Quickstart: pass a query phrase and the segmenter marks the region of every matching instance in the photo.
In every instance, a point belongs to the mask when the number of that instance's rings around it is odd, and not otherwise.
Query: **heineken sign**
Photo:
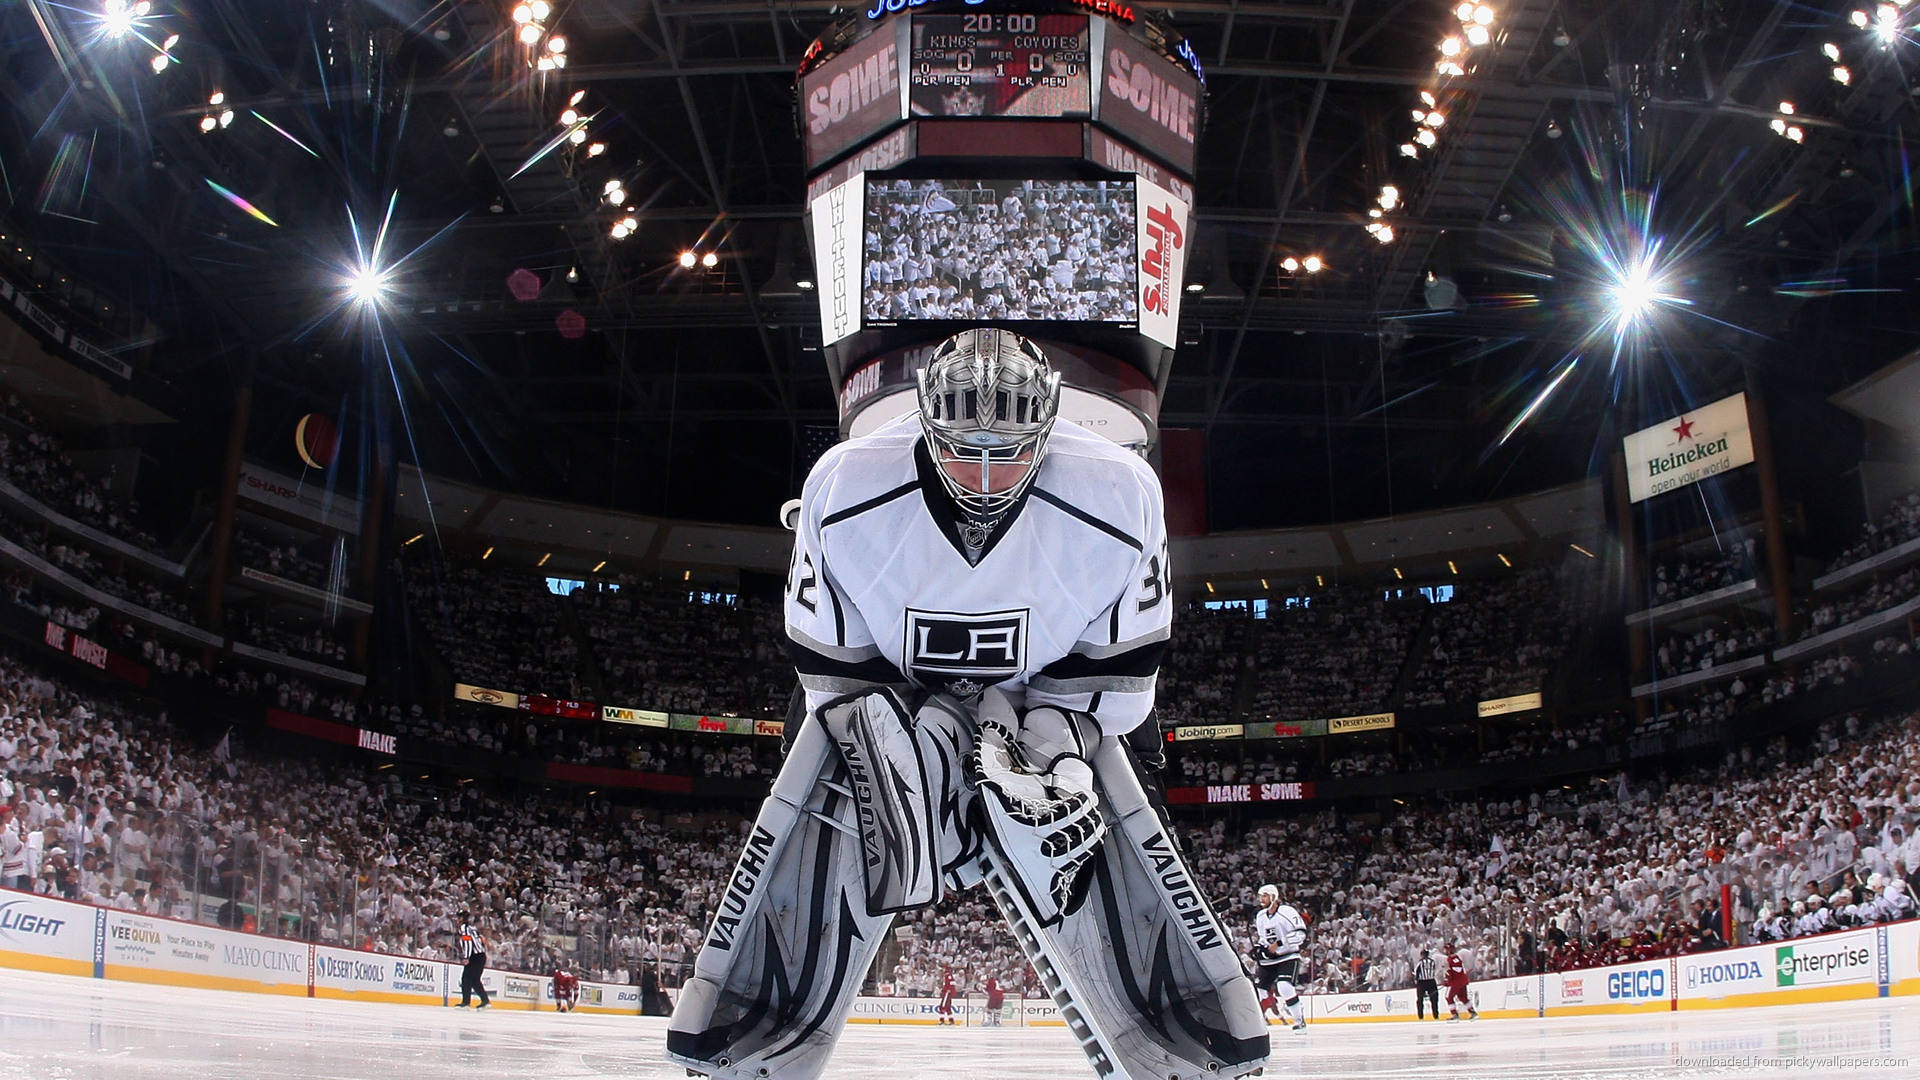
[[[1745,396],[1742,392],[1628,435],[1623,441],[1630,500],[1635,503],[1753,462],[1754,457]]]

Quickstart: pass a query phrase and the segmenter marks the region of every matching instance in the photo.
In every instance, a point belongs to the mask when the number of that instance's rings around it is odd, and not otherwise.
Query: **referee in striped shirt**
[[[1439,1002],[1437,986],[1437,966],[1427,949],[1423,949],[1414,970],[1418,1019],[1426,1019],[1425,1012],[1427,1003],[1432,1002],[1433,1018],[1438,1020]]]
[[[478,931],[471,923],[467,912],[461,911],[458,931],[460,952],[464,967],[461,983],[462,999],[459,1006],[464,1008],[469,1006],[472,994],[477,993],[480,998],[479,1009],[490,1007],[490,999],[480,979],[488,960],[483,941]]]

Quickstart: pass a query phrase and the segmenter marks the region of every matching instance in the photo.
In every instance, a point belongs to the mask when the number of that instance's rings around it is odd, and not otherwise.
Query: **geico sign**
[[[1610,973],[1607,979],[1607,992],[1610,999],[1642,999],[1665,998],[1667,991],[1667,979],[1665,971],[1657,969]]]

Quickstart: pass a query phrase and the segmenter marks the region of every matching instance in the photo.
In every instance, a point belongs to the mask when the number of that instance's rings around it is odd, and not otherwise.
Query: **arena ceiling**
[[[154,402],[183,421],[172,434],[129,434],[194,467],[217,460],[234,386],[256,387],[250,443],[271,461],[300,413],[328,411],[432,472],[518,491],[655,514],[763,524],[796,487],[834,419],[801,229],[803,174],[792,77],[807,44],[854,8],[816,0],[555,0],[545,32],[566,38],[565,67],[535,71],[506,0],[156,0],[128,34],[104,33],[96,0],[0,8],[7,220],[57,267],[149,317],[156,343],[135,351]],[[1439,43],[1462,29],[1446,0],[1175,0],[1147,6],[1190,36],[1208,76],[1189,293],[1161,425],[1204,430],[1213,529],[1322,524],[1513,495],[1590,475],[1623,431],[1733,388],[1760,387],[1787,424],[1833,424],[1835,454],[1858,453],[1858,435],[1823,398],[1909,349],[1915,239],[1907,151],[1920,11],[1894,6],[1889,30],[1850,23],[1854,2],[1497,0],[1493,36],[1460,77],[1438,78]],[[391,216],[381,243],[394,291],[377,333],[341,303],[339,280]],[[1670,268],[1646,324],[1611,332],[1608,268],[1636,265],[1644,249]],[[606,180],[624,182],[638,229],[615,241]],[[1397,191],[1385,245],[1365,229],[1385,185]],[[570,104],[588,121],[586,141],[549,147]],[[1412,118],[1436,88],[1443,126]],[[714,269],[680,267],[686,250],[716,254]],[[1425,128],[1435,145],[1402,151]],[[1311,254],[1321,272],[1285,269]]]

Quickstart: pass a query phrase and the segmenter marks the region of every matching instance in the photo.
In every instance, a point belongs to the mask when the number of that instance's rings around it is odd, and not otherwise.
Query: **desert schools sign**
[[[1631,502],[1639,502],[1755,461],[1744,392],[1739,393],[1631,434],[1622,441]]]

